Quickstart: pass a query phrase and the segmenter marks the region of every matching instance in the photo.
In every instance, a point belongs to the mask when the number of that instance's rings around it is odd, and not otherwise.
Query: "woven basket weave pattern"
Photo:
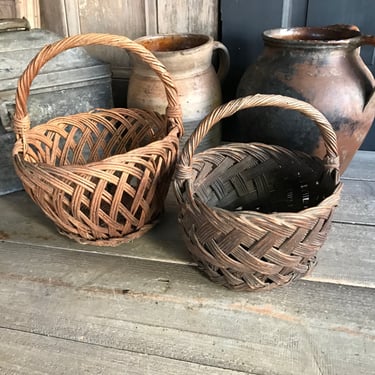
[[[46,47],[32,60],[20,79],[17,92],[14,125],[17,139],[13,152],[16,170],[27,192],[49,218],[53,220],[61,233],[80,242],[98,245],[116,245],[138,237],[153,226],[162,210],[177,157],[179,138],[183,132],[180,107],[174,83],[162,64],[146,49],[125,37],[103,34],[85,34],[67,38]],[[56,118],[30,129],[30,122],[27,112],[27,101],[32,81],[44,64],[59,53],[69,48],[96,44],[109,45],[127,49],[143,58],[159,76],[165,86],[168,104],[165,115],[138,109],[115,108],[110,110],[98,109],[91,112]]]
[[[316,264],[316,255],[326,238],[332,218],[333,211],[339,200],[341,185],[337,180],[338,166],[334,132],[325,118],[306,103],[279,96],[258,95],[237,100],[219,107],[201,123],[184,148],[176,172],[175,189],[180,209],[179,220],[188,249],[201,268],[213,281],[237,290],[247,290],[268,289],[285,284],[310,272]],[[211,149],[193,156],[194,150],[207,131],[219,120],[230,115],[243,108],[248,108],[258,105],[274,105],[302,111],[319,124],[327,141],[327,157],[324,161],[301,152],[294,152],[281,147],[261,144],[231,144]]]

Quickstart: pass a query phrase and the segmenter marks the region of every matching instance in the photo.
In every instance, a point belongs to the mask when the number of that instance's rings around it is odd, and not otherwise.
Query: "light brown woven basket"
[[[248,290],[267,289],[285,284],[306,274],[315,266],[317,253],[326,238],[334,209],[338,205],[341,188],[338,171],[339,162],[335,132],[324,116],[310,105],[302,101],[278,95],[258,95],[234,100],[217,108],[203,120],[184,146],[177,166],[174,186],[179,206],[179,221],[187,247],[202,270],[215,282],[237,290]],[[240,143],[217,147],[194,155],[195,149],[210,128],[224,118],[230,116],[243,109],[259,106],[274,106],[298,111],[315,122],[324,138],[327,156],[322,160],[300,152],[293,152],[282,147],[255,143],[246,144]]]
[[[123,36],[91,33],[68,37],[43,48],[27,66],[18,83],[14,121],[14,130],[17,138],[13,151],[15,169],[29,195],[56,225],[61,233],[82,243],[113,246],[139,237],[154,225],[162,209],[174,169],[178,150],[179,138],[183,133],[181,112],[176,89],[173,80],[163,65],[144,47]],[[110,110],[98,109],[91,112],[56,118],[31,128],[27,105],[31,85],[41,68],[51,59],[67,49],[90,45],[103,45],[121,48],[136,55],[151,67],[163,82],[168,102],[165,115],[138,109],[115,108]]]

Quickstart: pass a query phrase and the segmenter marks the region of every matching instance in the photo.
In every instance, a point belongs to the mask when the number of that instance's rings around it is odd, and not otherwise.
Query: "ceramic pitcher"
[[[375,109],[374,88],[375,84],[373,76],[360,57],[360,46],[367,44],[375,45],[375,37],[363,35],[355,25],[333,25],[324,27],[305,27],[267,30],[263,32],[264,50],[255,63],[249,67],[242,77],[237,90],[237,96],[244,96],[255,93],[282,94],[304,100],[312,104],[323,113],[334,127],[337,134],[341,168],[340,172],[344,171],[367,134],[373,121]],[[261,108],[254,111],[243,112],[239,114],[240,132],[235,136],[242,141],[257,141],[280,145],[293,149],[301,150],[322,157],[325,153],[322,140],[312,122],[295,113],[277,109]]]
[[[226,46],[207,35],[195,34],[158,34],[160,35],[147,36],[136,39],[136,41],[152,51],[157,58],[164,64],[173,78],[177,88],[182,109],[185,133],[181,141],[182,145],[198,124],[212,109],[221,104],[222,98],[220,81],[225,77],[229,67],[229,55]],[[163,87],[158,77],[141,61],[132,56],[133,68],[128,87],[128,107],[137,107],[164,113],[166,106],[166,99]],[[220,128],[214,130],[206,137],[201,149],[218,145],[221,139]],[[214,51],[218,51],[218,67],[216,71],[212,62]]]

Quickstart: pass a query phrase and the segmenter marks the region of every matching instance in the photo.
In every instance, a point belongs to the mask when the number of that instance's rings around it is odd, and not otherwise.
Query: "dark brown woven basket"
[[[183,133],[181,112],[176,89],[171,77],[163,65],[144,47],[123,36],[92,33],[65,38],[43,48],[28,65],[18,83],[14,121],[14,128],[17,139],[13,151],[15,169],[29,195],[56,225],[61,233],[82,243],[114,246],[138,237],[153,226],[162,210],[177,158],[179,138]],[[98,109],[91,112],[56,118],[46,123],[30,128],[27,104],[32,82],[42,67],[51,59],[67,49],[90,45],[103,45],[121,48],[136,55],[151,67],[163,82],[168,102],[165,115],[138,109],[115,108],[110,110]]]
[[[339,163],[335,133],[325,117],[312,106],[302,101],[278,95],[258,95],[233,100],[217,108],[203,120],[184,146],[176,171],[174,187],[179,205],[179,220],[187,247],[201,269],[215,282],[237,290],[248,290],[267,289],[285,284],[308,273],[316,263],[316,256],[327,235],[334,208],[338,205],[341,188],[339,181]],[[255,143],[239,143],[216,147],[193,156],[196,147],[212,126],[240,110],[257,106],[275,106],[300,112],[314,121],[320,130],[325,142],[326,154],[324,160],[299,152],[293,152],[282,147]]]

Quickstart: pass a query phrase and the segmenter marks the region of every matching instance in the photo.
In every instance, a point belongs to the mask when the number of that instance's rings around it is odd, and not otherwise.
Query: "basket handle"
[[[44,65],[50,60],[62,52],[72,48],[93,45],[103,45],[116,47],[128,50],[141,58],[159,77],[164,85],[168,103],[166,111],[166,115],[171,127],[170,130],[176,127],[181,136],[183,133],[182,114],[177,92],[175,85],[172,78],[164,66],[151,52],[141,45],[123,36],[100,33],[87,33],[64,38],[51,44],[45,46],[30,62],[21,76],[18,82],[15,101],[15,110],[13,126],[17,139],[21,138],[24,144],[26,144],[25,133],[30,127],[30,119],[27,110],[27,103],[32,82]]]
[[[257,94],[233,100],[216,108],[200,122],[185,144],[181,153],[177,168],[175,179],[182,181],[188,179],[192,171],[192,158],[195,151],[200,142],[212,127],[224,118],[230,117],[238,111],[253,107],[260,107],[273,106],[291,110],[295,110],[309,118],[317,125],[323,138],[326,149],[326,155],[324,159],[325,165],[331,170],[339,170],[339,160],[336,135],[331,125],[322,113],[311,105],[303,101],[289,97],[280,95],[273,95]]]

